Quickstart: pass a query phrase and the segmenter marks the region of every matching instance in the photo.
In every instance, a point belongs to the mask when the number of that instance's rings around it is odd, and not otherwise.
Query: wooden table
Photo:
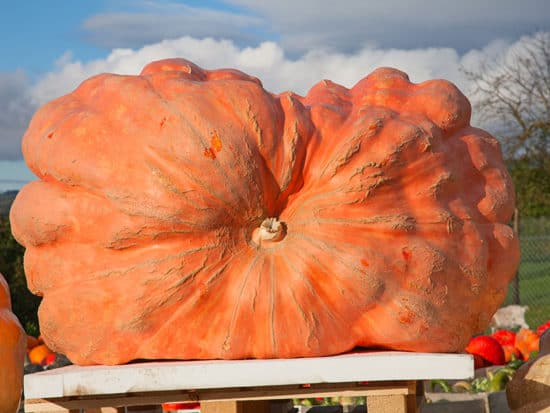
[[[464,379],[474,377],[473,357],[465,354],[443,354],[376,351],[344,354],[330,357],[287,359],[248,360],[173,361],[134,363],[120,366],[72,366],[26,375],[24,380],[25,412],[32,413],[77,411],[81,409],[105,413],[126,411],[130,406],[159,405],[166,402],[187,401],[201,401],[201,413],[266,413],[270,411],[270,401],[280,399],[339,396],[366,396],[368,412],[417,412],[417,397],[422,395],[419,384],[428,379]]]

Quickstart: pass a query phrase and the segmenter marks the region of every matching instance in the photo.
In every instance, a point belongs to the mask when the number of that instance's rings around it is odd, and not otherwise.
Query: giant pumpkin
[[[11,300],[8,285],[2,274],[0,274],[0,413],[13,413],[17,412],[22,392],[24,359],[26,351],[26,343],[27,337],[15,314],[11,310]]]
[[[329,81],[318,82],[305,97],[289,92],[275,95],[264,90],[259,80],[236,70],[204,70],[183,58],[150,62],[138,76],[102,74],[85,81],[76,90],[43,106],[34,116],[21,143],[26,162],[39,179],[22,188],[10,213],[14,235],[26,248],[25,269],[31,291],[43,297],[39,312],[41,331],[47,345],[78,363],[123,363],[135,359],[209,359],[266,358],[332,355],[361,346],[417,351],[444,352],[461,351],[472,334],[484,328],[503,299],[518,262],[518,240],[507,224],[514,207],[514,192],[496,140],[486,132],[469,126],[470,104],[455,86],[443,79],[412,84],[405,73],[389,68],[378,69],[349,89]]]

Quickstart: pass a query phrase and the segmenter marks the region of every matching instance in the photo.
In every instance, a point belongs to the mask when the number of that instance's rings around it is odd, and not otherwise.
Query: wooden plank
[[[319,384],[312,384],[307,387],[299,386],[276,386],[249,388],[233,389],[198,390],[194,393],[197,395],[198,400],[221,400],[225,399],[240,400],[285,399],[312,397],[348,396],[350,397],[357,396],[398,394],[407,395],[411,392],[408,382],[376,382],[368,385],[364,385],[357,383],[343,383],[331,384],[327,383]]]
[[[405,384],[407,389],[406,394],[395,392],[387,394],[379,394],[367,396],[367,411],[370,413],[396,412],[397,413],[405,412],[410,413],[416,413],[420,405],[423,392],[422,382],[409,381]]]
[[[270,405],[269,401],[263,400],[257,400],[253,401],[234,401],[212,402],[201,403],[201,413],[270,413]]]
[[[113,407],[93,408],[89,409],[64,409],[58,406],[54,405],[51,407],[56,410],[50,410],[49,413],[57,413],[55,412],[64,413],[126,413],[126,408],[124,407],[115,408]]]
[[[162,413],[162,408],[161,404],[147,404],[145,405],[139,405],[127,406],[125,410],[126,410],[126,413]]]
[[[396,413],[406,413],[410,410],[407,410],[407,397],[403,395],[385,395],[383,396],[373,396],[367,397],[366,401],[367,405],[367,411],[370,413],[385,413],[389,412]]]
[[[32,399],[93,395],[122,394],[136,392],[152,392],[177,390],[231,388],[311,383],[337,383],[360,381],[422,380],[433,379],[465,379],[473,376],[473,357],[467,354],[443,354],[378,351],[376,352],[352,353],[329,357],[320,357],[292,359],[246,360],[213,360],[156,362],[136,363],[118,366],[71,366],[25,375],[24,380],[25,396]]]
[[[58,406],[52,406],[52,410],[48,410],[48,413],[82,413],[82,410],[80,409],[70,409],[70,410],[62,408]]]
[[[48,410],[44,410],[50,413],[83,413],[83,410],[80,408],[67,409],[61,406],[60,406],[53,404],[49,405],[49,406]]]
[[[136,393],[113,395],[87,396],[41,399],[25,399],[25,411],[38,413],[62,409],[71,409],[80,408],[89,409],[107,407],[151,405],[159,405],[166,402],[204,401],[232,401],[278,399],[287,399],[311,397],[352,396],[374,396],[397,395],[406,396],[415,392],[416,387],[405,381],[394,381],[390,382],[374,382],[366,384],[358,383],[323,383],[307,385],[265,386],[242,388],[210,389],[191,391],[180,390],[176,391]]]
[[[424,385],[422,381],[413,382],[415,381],[409,383],[409,393],[407,396],[407,412],[411,412],[415,413],[419,411],[424,397]]]
[[[210,402],[201,404],[201,413],[242,413],[238,411],[238,410],[236,401],[227,401],[223,402]]]

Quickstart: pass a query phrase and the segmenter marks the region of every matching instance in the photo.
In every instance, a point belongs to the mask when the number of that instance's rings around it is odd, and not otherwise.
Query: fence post
[[[515,276],[513,280],[513,303],[517,305],[521,304],[520,303],[519,284],[519,273],[518,269]],[[514,208],[513,223],[513,228],[517,236],[519,237],[519,212],[518,208]]]

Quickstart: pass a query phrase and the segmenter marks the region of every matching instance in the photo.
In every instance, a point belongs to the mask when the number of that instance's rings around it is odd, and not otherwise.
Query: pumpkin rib
[[[233,204],[240,205],[244,204],[247,205],[247,210],[253,209],[251,202],[251,198],[239,192],[237,188],[233,185],[227,185],[227,180],[223,188],[229,189],[229,193],[233,196],[235,202],[230,202]],[[200,142],[203,148],[210,148],[210,143],[206,141],[202,138],[200,133],[194,128],[192,122],[189,121],[189,118],[185,117],[184,122],[189,125],[191,129]],[[212,159],[214,169],[217,171],[220,176],[227,176],[226,170],[223,170],[220,164],[220,157],[218,156]],[[199,180],[196,176],[183,172],[190,179],[196,182],[199,182]],[[203,183],[200,183],[204,190],[212,192],[213,188],[209,187]],[[218,198],[223,201],[222,197]],[[232,208],[228,208],[229,211]],[[255,182],[252,184],[256,184]]]
[[[297,226],[307,227],[308,223],[310,226],[313,219],[318,225],[329,224],[347,226],[361,226],[364,231],[371,231],[378,232],[382,231],[393,232],[397,234],[403,231],[415,231],[421,223],[419,223],[411,216],[393,214],[395,215],[380,215],[363,219],[359,218],[351,218],[347,219],[343,217],[336,217],[332,218],[326,217],[321,218],[319,217],[312,218],[309,220],[294,222],[292,223]],[[442,222],[438,224],[446,224],[446,222]],[[334,204],[335,206],[339,204]]]
[[[342,352],[353,347],[345,343],[350,340],[345,327],[346,324],[334,311],[331,305],[332,303],[325,294],[322,294],[315,286],[318,277],[312,278],[312,272],[306,273],[297,269],[295,262],[303,261],[303,256],[296,251],[289,249],[285,252],[281,251],[284,257],[284,261],[287,267],[303,281],[307,291],[308,291],[313,302],[321,307],[310,312],[311,317],[314,324],[308,328],[307,344],[313,340],[318,343],[324,342],[327,335],[340,335],[342,341],[336,345],[338,349],[334,352]],[[290,252],[296,253],[292,260],[289,256]],[[308,345],[309,351],[316,350]],[[293,289],[296,289],[297,284],[293,283]],[[291,353],[293,358],[299,355]],[[305,298],[300,297],[301,301]],[[311,355],[309,352],[305,355]]]
[[[124,358],[125,356],[125,362],[137,357],[132,356],[132,354],[128,348],[126,348]],[[65,328],[70,329],[76,327],[68,323],[66,318],[62,313],[60,317],[63,317]],[[150,306],[145,306],[142,300],[142,308],[149,308],[156,309],[160,303],[153,302]],[[140,318],[134,320],[129,320],[127,324],[131,325],[136,322],[140,323]],[[50,333],[45,327],[43,332],[46,339],[48,339]],[[87,282],[96,282],[101,281],[101,277],[95,279],[91,279]],[[181,295],[181,291],[177,290],[170,295],[173,297],[177,297],[178,291]],[[99,362],[94,360],[92,356],[88,355],[88,364],[90,361],[95,362]],[[111,299],[119,299],[119,295],[113,295]],[[84,360],[79,360],[78,363],[84,363]],[[168,257],[163,260],[168,260],[172,257]],[[169,297],[164,297],[165,300],[169,300]],[[102,325],[98,325],[100,329],[103,328]],[[185,257],[185,252],[180,255]],[[191,278],[194,274],[190,274]],[[139,347],[136,351],[140,351]],[[91,291],[94,289],[90,287]],[[109,337],[105,339],[110,340]],[[192,302],[191,298],[189,301]],[[169,289],[171,287],[166,287]],[[193,293],[193,290],[190,291]],[[217,263],[214,265],[218,265]],[[144,314],[146,313],[144,310]],[[178,281],[181,282],[181,280]]]
[[[347,246],[346,244],[346,249],[348,249],[357,245],[349,244]],[[323,253],[327,253],[331,250],[330,247],[323,250]],[[402,271],[398,268],[394,267],[394,271],[396,272],[400,272]],[[341,256],[336,254],[335,253],[335,257],[333,257],[333,260],[337,259]],[[385,264],[390,267],[387,267],[391,269],[391,262],[389,261]],[[315,242],[322,242],[318,239],[315,239],[315,241],[312,241],[314,240],[310,238],[310,241]],[[350,269],[355,269],[354,267],[350,267]],[[389,314],[390,315],[392,315],[391,311]]]
[[[177,177],[180,173],[196,184],[207,193],[220,203],[217,204],[223,207],[227,215],[232,216],[235,222],[239,222],[240,218],[235,211],[231,204],[224,199],[224,196],[208,186],[205,182],[200,180],[198,177],[189,173],[183,169],[175,169],[175,163],[170,176]],[[160,148],[151,149],[149,152],[150,155],[154,154],[164,161],[170,160],[168,156],[160,153]],[[163,165],[165,169],[171,164],[168,162],[157,161],[156,166]],[[179,193],[183,194],[187,192],[183,189],[179,189]],[[192,205],[191,201],[189,205]],[[191,191],[193,190],[186,190]]]
[[[228,212],[231,212],[232,213],[232,211],[234,208],[230,208],[230,210]],[[201,146],[201,148],[205,146],[201,144],[200,146]],[[116,202],[116,200],[115,201]],[[199,134],[200,135],[200,134]],[[199,137],[200,137],[200,136]],[[201,149],[202,150],[202,149]],[[223,198],[223,197],[222,197]]]
[[[329,243],[318,238],[311,237],[304,234],[298,235],[294,237],[303,241],[309,241],[310,246],[318,248],[320,253],[324,254],[328,254],[332,259],[328,262],[340,262],[344,266],[354,273],[358,270],[358,265],[352,265],[346,260],[344,258],[345,251],[336,249],[331,245]],[[313,259],[318,266],[327,270],[327,267],[318,259],[316,254],[312,254],[311,258]],[[347,243],[351,248],[355,247],[357,248],[359,244]],[[353,293],[354,289],[350,287],[350,292]],[[325,272],[330,273],[330,270]],[[337,275],[336,273],[336,277],[341,278]],[[339,283],[340,287],[343,286]]]
[[[316,284],[322,284],[320,281],[322,275],[328,274],[326,265],[322,262],[314,255],[307,257],[312,260],[312,263],[316,264],[321,271],[319,272],[315,272],[310,269],[309,271],[299,271],[293,264],[295,261],[305,263],[304,256],[296,252],[294,259],[289,259],[286,264],[295,272],[302,275],[304,279],[312,290],[314,294],[319,300],[323,300],[323,295],[320,290],[315,287]],[[324,311],[332,322],[340,324],[344,324],[338,315],[329,304],[326,298],[324,300]],[[288,256],[290,252],[289,250],[286,255]]]
[[[130,268],[125,267],[126,264],[121,264],[121,267],[109,266],[109,268],[102,271],[96,271],[90,274],[90,280],[109,279],[116,279],[124,275],[128,272],[137,269],[150,267],[156,264],[159,264],[164,262],[168,262],[194,254],[210,250],[214,250],[220,247],[217,245],[206,245],[193,249],[184,251],[174,255],[158,257],[141,261],[137,261],[135,265]],[[56,288],[63,288],[71,284],[71,280],[67,280],[66,283],[60,283],[55,285]],[[71,245],[67,248],[74,249],[75,245]],[[29,269],[25,268],[26,272],[33,273]],[[140,255],[137,250],[134,255]],[[181,279],[180,282],[183,284],[185,280]],[[141,250],[148,250],[147,248],[141,248]]]
[[[227,102],[226,98],[227,94],[224,87],[217,87],[213,92],[217,97],[216,101],[220,106],[224,106],[224,102]],[[262,157],[265,161],[266,158],[261,155],[255,148],[250,145],[249,141],[246,138],[241,141],[246,147],[247,151],[250,153],[256,153]],[[243,119],[237,116],[234,112],[228,111],[227,113],[240,123],[242,128],[245,129],[248,125]],[[247,82],[247,86],[255,88],[256,91],[261,85],[254,83]],[[245,196],[241,194],[239,199],[245,203],[250,201],[250,198]],[[276,106],[279,112],[283,112],[280,105],[275,105],[275,101],[269,102],[272,103],[274,108]],[[206,148],[209,146],[208,143],[201,139],[201,144]],[[273,170],[267,165],[263,167],[267,170]],[[260,189],[257,193],[265,193],[265,190]],[[200,134],[195,130],[196,135],[200,137]],[[261,129],[255,131],[261,133]],[[261,138],[257,140],[261,143]],[[217,162],[214,166],[218,167]],[[232,186],[232,192],[235,193]],[[228,83],[225,81],[224,85]],[[218,158],[216,156],[215,162]],[[221,175],[227,175],[222,173]],[[249,205],[249,209],[251,209]]]
[[[294,228],[304,228],[311,224],[313,220],[317,225],[326,224],[330,224],[346,226],[356,225],[362,227],[362,231],[383,232],[393,232],[398,234],[403,231],[412,232],[421,230],[423,228],[429,227],[432,231],[436,231],[434,227],[439,227],[443,226],[445,228],[439,232],[448,235],[453,232],[449,226],[456,225],[461,226],[466,222],[473,221],[479,226],[494,227],[495,222],[479,222],[472,219],[455,219],[454,224],[450,224],[451,217],[441,217],[439,221],[418,221],[411,216],[396,214],[390,215],[380,215],[362,219],[360,218],[345,218],[341,217],[329,218],[321,218],[317,217],[306,220],[292,222]],[[342,204],[336,203],[328,206],[337,206]]]
[[[269,316],[271,328],[271,340],[272,356],[278,354],[278,350],[277,339],[280,335],[276,334],[276,330],[275,325],[277,312],[276,311],[276,293],[277,291],[275,285],[276,281],[275,276],[275,268],[273,264],[273,258],[268,262],[270,262],[269,272],[270,282],[270,312]]]
[[[226,344],[230,342],[230,338],[232,337],[235,327],[235,323],[240,304],[243,300],[244,293],[246,285],[254,267],[255,267],[260,258],[265,258],[260,255],[256,255],[251,261],[248,266],[245,270],[243,280],[236,299],[233,309],[231,313],[230,322],[227,328],[227,332],[225,336],[224,343],[222,350],[227,353]]]
[[[301,235],[301,239],[309,241],[311,246],[319,248],[321,254],[327,254],[331,255],[331,259],[326,262],[340,262],[343,266],[347,267],[356,280],[363,282],[358,285],[350,286],[346,291],[346,301],[353,302],[349,299],[357,293],[361,294],[362,300],[358,300],[360,306],[355,311],[358,318],[362,312],[371,307],[374,303],[383,301],[383,296],[388,295],[389,284],[378,277],[374,277],[367,271],[363,272],[359,269],[361,265],[365,266],[360,262],[356,262],[354,266],[342,257],[349,253],[349,249],[357,249],[360,256],[365,257],[364,249],[360,248],[359,243],[348,243],[340,250],[331,247],[329,243],[319,238],[315,238]],[[385,265],[388,271],[401,272],[401,269],[393,265],[390,260],[386,260]],[[363,284],[365,278],[369,278],[366,288]],[[349,324],[352,326],[358,321],[352,319]],[[339,274],[339,272],[326,270],[327,273]],[[321,266],[327,267],[318,260],[314,260]],[[372,254],[368,254],[372,256],[378,255],[379,260],[381,254]],[[338,284],[341,285],[342,281]]]
[[[288,148],[288,151],[283,151],[283,155],[288,152],[289,156],[283,156],[283,160],[281,170],[281,176],[276,180],[279,184],[279,193],[277,198],[286,192],[289,192],[286,197],[298,190],[300,185],[296,188],[292,188],[291,184],[301,181],[300,177],[295,177],[295,174],[301,175],[302,166],[304,155],[297,160],[297,153],[300,147],[303,147],[303,139],[299,131],[300,127],[298,121],[289,115],[289,110],[284,110],[283,102],[288,102],[289,106],[294,110],[293,115],[297,117],[299,112],[294,106],[302,104],[295,97],[288,95],[278,97],[278,102],[285,114],[284,120],[283,131],[288,130],[292,131],[290,139],[287,146],[285,139],[283,141],[284,145],[284,149]],[[287,125],[292,121],[292,126]],[[306,108],[300,107],[302,111]],[[283,133],[283,137],[288,135]]]
[[[330,315],[323,316],[324,311],[313,309],[319,302],[319,296],[312,288],[309,278],[291,268],[288,263],[293,261],[292,254],[288,255],[288,250],[278,250],[272,257],[273,266],[272,278],[277,285],[272,286],[272,292],[275,296],[276,305],[275,310],[274,329],[277,342],[276,352],[287,351],[296,345],[307,349],[308,353],[315,354],[319,346],[319,337],[323,332],[322,323],[318,320],[323,317],[330,317]],[[285,281],[280,274],[286,274],[290,277]],[[315,315],[319,311],[319,316]],[[289,337],[288,332],[292,332]]]
[[[293,260],[288,259],[289,253],[290,251],[283,255],[285,256],[285,262],[288,268],[296,274],[298,274],[303,281],[308,291],[311,293],[312,297],[315,297],[318,303],[322,306],[322,314],[328,314],[328,318],[332,320],[336,319],[328,302],[319,294],[314,285],[315,285],[312,281],[311,276],[298,270],[294,264]]]
[[[308,330],[308,334],[304,341],[306,347],[310,349],[312,348],[309,344],[312,339],[311,337],[314,336],[315,327],[311,324],[306,315],[306,311],[302,306],[296,295],[295,291],[293,289],[289,289],[289,293],[293,303],[294,307],[298,309],[298,313],[299,313],[302,319],[303,324],[309,326]]]
[[[200,300],[206,300],[208,297],[201,298],[202,290],[200,289],[191,290],[191,291],[185,305],[178,306],[180,307],[172,312],[162,325],[158,325],[156,331],[148,338],[153,341],[160,337],[161,339],[166,333],[165,329],[170,328],[170,321],[178,318],[180,314],[189,311],[188,307],[192,308],[199,304]],[[246,249],[242,249],[228,257],[225,262],[218,261],[209,266],[204,268],[204,273],[209,277],[202,283],[207,286],[212,285],[213,282],[220,282],[220,277],[223,277],[224,270],[232,264],[230,263],[242,256]],[[212,316],[208,313],[203,311],[195,319],[196,324],[203,324],[208,322],[208,318]],[[175,287],[179,286],[177,285],[168,288],[173,289],[172,297],[176,297],[181,291]],[[136,355],[144,351],[142,346],[136,350]],[[195,272],[191,277],[200,277],[199,272]],[[193,279],[197,282],[196,278]]]
[[[287,207],[281,214],[282,219],[288,220],[292,219],[295,224],[300,222],[295,219],[301,215],[298,214],[305,214],[309,213],[308,208],[311,205],[315,205],[317,202],[326,198],[331,199],[340,192],[336,189],[332,191],[321,191],[318,193],[314,193],[312,196],[306,197],[298,195]],[[335,202],[333,205],[336,206],[339,204]]]
[[[203,212],[208,209],[213,210],[213,206],[207,207],[201,207],[194,202],[192,197],[188,195],[198,192],[197,189],[189,188],[179,188],[178,185],[171,181],[170,175],[164,173],[158,166],[151,163],[147,164],[152,174],[159,179],[159,183],[169,191],[181,198],[182,202],[186,202],[189,207],[194,209],[198,213]],[[219,201],[219,205],[223,207],[227,213],[235,218],[237,217],[229,204],[225,203],[221,195],[212,197]],[[178,218],[178,221],[194,226],[195,222],[191,221],[181,221],[181,218]],[[202,189],[206,189],[206,185],[203,185]],[[164,164],[164,170],[168,169]],[[201,182],[196,181],[197,185]],[[172,171],[176,171],[175,167]]]
[[[186,274],[178,273],[178,278],[176,283],[168,287],[168,290],[173,290],[173,298],[180,292],[178,287],[182,287],[190,281],[194,281],[194,280],[199,273],[204,272],[208,274],[211,272],[213,272],[208,278],[205,282],[205,284],[210,284],[223,272],[223,268],[226,268],[230,263],[234,256],[239,255],[237,251],[233,257],[231,257],[225,261],[219,260],[215,262],[210,265],[206,266],[207,257],[205,257],[200,266],[194,269]],[[220,267],[220,270],[215,270],[215,267]]]
[[[255,284],[243,283],[242,290],[238,288],[237,293],[242,293],[241,300],[234,305],[231,312],[234,323],[228,330],[222,347],[224,356],[228,358],[249,358],[254,352],[254,347],[259,346],[264,357],[271,357],[274,351],[273,319],[273,304],[272,297],[265,297],[266,292],[270,291],[269,287],[271,280],[268,260],[269,256],[264,254],[254,254],[253,250],[249,250],[252,255],[251,261],[247,261],[245,269],[239,273],[245,273],[246,280],[255,271],[259,276]],[[248,326],[248,321],[251,316],[260,321],[256,327],[251,330]],[[264,297],[262,301],[258,297]]]

